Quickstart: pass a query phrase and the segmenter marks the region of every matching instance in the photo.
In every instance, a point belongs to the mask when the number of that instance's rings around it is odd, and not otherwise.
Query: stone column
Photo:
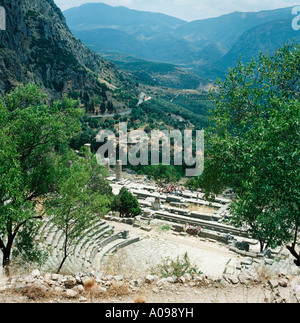
[[[111,159],[108,158],[104,159],[104,166],[108,173],[109,171],[110,173],[110,160]]]
[[[88,152],[91,152],[91,144],[88,143],[84,145],[86,147],[88,147],[86,148],[90,151]]]
[[[89,155],[91,152],[91,144],[87,144],[83,145],[87,148],[87,151],[86,158],[90,159],[88,158],[90,158]]]
[[[116,164],[116,178],[118,181],[122,179],[122,161],[120,160],[118,160]]]

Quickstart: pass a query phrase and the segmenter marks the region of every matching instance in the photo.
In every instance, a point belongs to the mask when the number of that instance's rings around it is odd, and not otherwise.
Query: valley
[[[204,79],[213,80],[217,77],[224,78],[229,68],[235,66],[237,60],[241,57],[244,63],[253,57],[259,57],[259,51],[272,53],[278,46],[282,45],[289,39],[299,41],[299,33],[292,28],[292,22],[295,16],[292,12],[292,8],[286,8],[256,12],[236,12],[218,17],[189,22],[166,15],[134,10],[123,7],[114,7],[104,4],[87,4],[64,11],[67,22],[72,32],[90,48],[94,51],[102,54],[107,52],[120,57],[126,55],[151,62],[159,62],[167,64],[172,64],[184,70],[197,75]],[[133,62],[129,63],[126,59],[121,59],[125,67],[133,68]]]

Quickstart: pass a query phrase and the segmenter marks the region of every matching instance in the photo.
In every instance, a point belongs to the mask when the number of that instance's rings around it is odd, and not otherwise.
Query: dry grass
[[[109,287],[107,291],[104,295],[107,297],[112,297],[127,296],[131,294],[131,291],[127,282],[112,282],[114,283],[110,286]]]
[[[20,295],[29,299],[29,300],[37,302],[46,301],[54,298],[60,296],[60,294],[59,293],[54,291],[55,290],[45,290],[35,286],[28,286],[16,291],[14,291],[13,294],[18,295]]]
[[[247,286],[243,285],[233,286],[225,286],[220,283],[213,284],[207,277],[203,277],[203,281],[197,283],[197,287],[192,288],[186,285],[175,285],[170,286],[170,290],[163,290],[158,294],[152,292],[153,285],[148,285],[140,289],[136,292],[132,291],[126,282],[113,282],[107,290],[98,286],[90,301],[95,303],[116,302],[125,301],[123,302],[146,303],[162,303],[166,302],[179,303],[261,303],[299,303],[299,296],[292,287],[291,285],[289,289],[280,289],[272,290],[265,284],[261,283],[256,286]],[[0,303],[43,303],[47,302],[51,303],[55,302],[78,303],[80,298],[84,296],[88,297],[87,292],[83,291],[75,297],[67,298],[64,293],[41,289],[35,286],[28,287],[4,293],[0,293]],[[89,301],[88,299],[83,301]]]
[[[99,293],[99,286],[96,282],[94,278],[88,278],[83,281],[83,286],[85,291],[89,297],[90,298],[90,302],[93,302],[93,297],[97,296]]]
[[[134,303],[147,303],[146,299],[145,298],[141,296],[137,296],[134,301]]]
[[[132,294],[132,292],[127,282],[113,282],[107,289],[107,290],[100,288],[98,284],[92,279],[87,279],[83,285],[85,290],[83,294],[79,294],[73,298],[74,301],[82,296],[86,296],[91,304],[98,299],[104,299],[116,297],[121,297],[128,296]],[[56,298],[61,298],[63,295],[59,292],[52,290],[45,290],[40,288],[36,286],[29,286],[13,292],[11,296],[13,295],[25,297],[30,301],[39,302],[46,302],[52,300]],[[142,297],[139,302],[142,303]]]
[[[260,283],[265,283],[269,281],[272,277],[272,275],[268,269],[268,268],[264,266],[260,266],[262,267],[257,268],[257,272],[259,279]]]
[[[96,283],[94,278],[88,278],[84,280],[83,283],[84,290],[89,293],[91,292],[94,287],[95,289]]]
[[[120,250],[115,254],[114,255],[105,257],[102,261],[102,263],[101,270],[105,272],[107,276],[108,275],[116,276],[119,275],[135,275],[136,273],[134,264],[129,262],[128,260],[129,258],[127,252],[123,249],[124,250]]]
[[[207,214],[214,214],[216,209],[215,208],[203,205],[204,206],[200,206],[196,204],[190,204],[188,208],[190,210],[188,211],[195,212],[199,212]]]

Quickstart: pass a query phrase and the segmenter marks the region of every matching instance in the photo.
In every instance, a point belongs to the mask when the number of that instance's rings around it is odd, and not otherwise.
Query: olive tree
[[[58,148],[68,144],[69,138],[80,129],[79,118],[83,112],[76,106],[76,102],[68,99],[48,105],[46,98],[36,85],[30,84],[24,87],[19,87],[0,99],[0,249],[3,254],[3,266],[7,268],[10,263],[10,258],[14,241],[24,226],[41,218],[43,214],[37,212],[37,205],[51,192],[55,189],[57,180],[57,173],[54,166],[56,158],[60,153]]]
[[[235,197],[231,206],[231,211],[234,217],[232,223],[237,226],[245,228],[251,232],[252,236],[260,241],[262,251],[269,247],[276,247],[286,244],[288,249],[295,258],[295,263],[300,267],[300,253],[296,251],[300,222],[299,206],[300,198],[300,104],[299,100],[300,90],[300,46],[294,43],[284,45],[273,54],[261,54],[258,60],[253,60],[245,65],[239,62],[236,68],[230,70],[224,82],[219,81],[217,93],[213,94],[217,106],[212,110],[211,127],[206,137],[206,147],[205,170],[203,176],[198,179],[198,185],[206,190],[207,196],[211,193],[220,193],[229,186],[235,193]]]
[[[105,178],[107,173],[104,168],[98,165],[95,156],[87,151],[82,156],[78,156],[75,152],[69,150],[59,158],[56,164],[58,171],[60,175],[57,184],[57,190],[48,196],[48,198],[44,205],[48,215],[52,215],[52,222],[56,225],[57,229],[62,231],[63,241],[63,253],[57,273],[59,273],[70,254],[74,253],[77,242],[82,238],[85,230],[92,227],[93,220],[99,218],[105,214],[109,209],[112,197],[112,190]]]

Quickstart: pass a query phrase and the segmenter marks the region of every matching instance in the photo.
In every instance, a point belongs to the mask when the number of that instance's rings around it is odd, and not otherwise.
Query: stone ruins
[[[186,189],[181,190],[180,188],[173,194],[167,193],[154,184],[145,177],[138,177],[129,171],[124,173],[124,178],[116,177],[112,170],[110,179],[114,194],[118,194],[122,187],[126,187],[138,200],[143,212],[141,216],[135,219],[122,219],[112,212],[105,217],[105,220],[119,222],[127,223],[139,228],[144,231],[151,231],[151,223],[159,221],[169,225],[174,235],[187,238],[192,236],[195,239],[224,247],[239,259],[235,264],[228,264],[221,270],[224,272],[238,275],[243,271],[253,269],[259,265],[268,266],[275,272],[279,272],[299,274],[300,270],[296,267],[285,248],[278,248],[275,250],[268,249],[267,252],[261,253],[259,249],[259,242],[249,236],[246,228],[242,229],[236,228],[228,224],[228,221],[231,217],[229,206],[231,202],[232,191],[228,190],[221,196],[216,197],[215,202],[209,202],[204,199],[204,194],[199,192],[192,192]],[[191,229],[186,230],[187,223]],[[198,227],[202,228],[197,233]]]
[[[200,258],[202,270],[207,275],[217,275],[217,279],[223,279],[232,284],[249,280],[258,280],[257,270],[258,266],[266,266],[277,275],[281,277],[300,274],[300,270],[294,265],[287,252],[280,248],[263,253],[259,253],[258,242],[250,237],[245,229],[239,229],[229,225],[228,221],[231,217],[229,207],[232,195],[230,190],[217,197],[214,202],[207,202],[201,192],[193,192],[179,187],[175,194],[167,193],[143,176],[138,176],[129,170],[123,172],[122,165],[119,161],[115,168],[111,170],[107,162],[106,168],[110,174],[109,180],[114,194],[118,194],[122,187],[126,187],[138,200],[142,209],[142,215],[136,218],[120,218],[118,214],[111,212],[103,218],[96,219],[91,227],[85,231],[81,238],[77,243],[74,254],[70,255],[63,268],[65,274],[97,273],[101,272],[103,262],[107,256],[116,254],[119,249],[128,250],[128,261],[131,256],[134,262],[137,258],[141,264],[144,258],[147,264],[154,257],[158,257],[159,252],[166,256],[175,253],[181,247],[170,242],[160,244],[152,237],[146,239],[153,229],[153,224],[163,224],[170,228],[169,234],[191,243],[203,242],[209,248],[219,248],[220,260],[214,259],[214,254],[205,254],[198,250],[194,252],[195,259]],[[50,256],[48,260],[39,270],[45,273],[52,273],[58,268],[62,255],[64,236],[50,219],[45,219],[36,236],[40,249],[48,251]],[[126,229],[116,229],[120,223],[126,225]],[[227,257],[222,257],[222,252],[226,253]]]

